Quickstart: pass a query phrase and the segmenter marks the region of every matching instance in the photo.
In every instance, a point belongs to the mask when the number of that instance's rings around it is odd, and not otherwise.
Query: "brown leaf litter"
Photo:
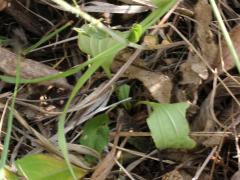
[[[8,5],[8,2],[5,0],[0,0],[0,11],[4,10]]]
[[[211,65],[216,58],[217,56],[217,51],[218,49],[213,37],[210,27],[210,26],[212,19],[212,13],[211,8],[207,1],[205,0],[201,0],[203,1],[198,1],[194,9],[196,22],[196,26],[195,30],[197,35],[197,42],[199,46],[199,50],[201,53],[204,59]],[[202,82],[202,80],[206,80],[209,76],[207,67],[201,59],[195,54],[190,51],[187,60],[180,66],[180,70],[182,73],[182,79],[181,84],[194,84],[198,87]]]
[[[235,96],[240,95],[240,78],[237,76],[233,77],[227,77],[227,78],[223,80],[224,85],[220,83],[210,92],[208,96],[203,102],[200,108],[200,111],[198,115],[194,120],[192,126],[191,126],[193,131],[213,132],[222,130],[226,131],[233,126],[231,118],[237,119],[235,118],[240,114],[235,112],[239,112],[239,104],[237,104],[234,100],[230,102],[230,104],[225,108],[221,111],[215,112],[216,106],[218,105],[221,110],[220,104],[227,98],[225,97],[230,97],[229,90],[232,94],[232,96]],[[213,136],[211,140],[211,137],[203,137],[197,138],[197,140],[199,144],[203,144],[206,146],[212,146],[210,147],[217,145],[222,138],[217,137],[217,139]],[[235,102],[235,110],[233,111],[231,103]],[[228,90],[225,90],[227,86]]]
[[[19,56],[4,48],[0,47],[0,60],[1,58],[0,65],[0,69],[4,74],[12,76],[16,76],[16,72],[17,60],[21,61],[20,62],[21,74],[21,78],[28,79],[32,79],[42,77],[59,73],[60,72],[56,70],[51,67],[36,61],[30,59],[24,58],[22,58],[19,54]],[[43,82],[40,84],[47,85],[57,85],[55,86],[66,88],[70,90],[71,86],[64,77],[60,79]]]
[[[135,60],[135,62],[139,62],[132,65],[125,71],[124,76],[129,78],[130,79],[137,79],[143,83],[144,85],[149,91],[154,99],[162,103],[169,103],[171,99],[171,94],[173,85],[171,80],[168,76],[161,73],[153,72],[149,70],[146,69],[146,65],[144,68],[144,63],[142,59],[138,58],[140,59]],[[112,63],[112,68],[115,73],[118,69],[119,69],[130,54],[126,51],[124,51],[118,56],[118,60],[114,61],[113,65]]]

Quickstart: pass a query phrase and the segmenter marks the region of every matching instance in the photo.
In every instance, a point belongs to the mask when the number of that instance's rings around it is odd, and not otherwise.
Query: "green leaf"
[[[176,0],[151,0],[154,4],[156,7],[163,8],[161,7],[165,6],[170,3],[175,1],[176,3]]]
[[[0,173],[0,179],[13,180],[19,180],[18,176],[17,176],[11,171],[7,169],[9,168],[3,168]]]
[[[130,34],[128,38],[129,41],[134,42],[138,42],[140,39],[143,33],[143,29],[141,24],[134,24],[131,29]]]
[[[116,91],[117,96],[120,101],[125,99],[129,98],[130,90],[130,86],[126,84],[119,86]],[[130,110],[132,107],[131,103],[127,101],[128,102],[124,102],[123,105],[127,110]]]
[[[71,172],[73,177],[75,177],[74,176],[68,156],[67,144],[64,132],[64,122],[66,118],[67,111],[70,106],[72,101],[79,90],[84,84],[91,76],[100,66],[103,67],[108,76],[111,76],[110,69],[110,64],[112,63],[113,59],[119,51],[127,47],[128,43],[124,41],[124,43],[117,42],[110,46],[106,44],[106,42],[100,46],[96,41],[96,45],[95,42],[94,37],[91,41],[91,31],[87,32],[86,30],[82,29],[82,34],[84,38],[82,40],[79,45],[81,49],[81,46],[86,47],[86,50],[91,50],[93,46],[95,46],[103,47],[107,45],[110,48],[106,48],[103,52],[97,51],[95,51],[100,53],[95,57],[91,59],[95,61],[83,75],[78,81],[76,85],[75,85],[69,98],[65,106],[62,114],[60,115],[58,123],[58,136],[59,146],[63,154],[65,160]],[[158,11],[151,13],[149,18],[146,18],[146,22],[145,19],[141,24],[143,28],[143,32],[146,30],[162,16],[173,4],[168,4],[167,6],[162,9],[158,9]],[[97,32],[95,37],[99,37],[100,40],[104,33],[100,32],[98,34]],[[122,35],[126,36],[126,41],[129,34],[125,33],[127,34],[121,33]],[[87,52],[92,56],[93,56],[93,54],[91,55],[92,51]],[[56,78],[55,75],[54,77],[50,77],[52,78]],[[96,31],[93,28],[93,32]],[[111,35],[114,33],[110,33]],[[110,34],[109,37],[110,39]],[[83,43],[82,45],[80,44]],[[86,45],[84,44],[87,43]]]
[[[95,57],[100,54],[104,51],[112,47],[117,44],[122,44],[111,37],[110,35],[94,26],[93,26],[89,24],[84,24],[80,29],[76,28],[75,29],[78,33],[79,31],[78,40],[78,45],[81,51],[85,52],[86,53],[92,57]],[[110,69],[110,67],[114,58],[117,54],[119,50],[115,51],[112,51],[111,55],[108,59],[103,65],[102,63],[102,68],[104,69],[108,76],[111,76]],[[127,39],[129,32],[124,32],[116,31],[114,32]],[[128,45],[126,44],[125,48]]]
[[[60,115],[58,123],[58,137],[59,147],[68,166],[74,178],[74,174],[72,170],[70,162],[68,156],[67,142],[65,136],[64,128],[64,124],[67,114],[67,112],[74,98],[77,94],[81,88],[92,75],[104,62],[108,60],[109,56],[113,55],[111,53],[121,49],[125,46],[121,44],[117,44],[112,47],[104,51],[92,59],[95,59],[94,63],[91,64],[86,72],[79,78],[70,95],[61,115]]]
[[[94,149],[100,153],[102,153],[108,142],[109,130],[108,124],[109,120],[108,116],[105,114],[100,114],[86,122],[83,128],[83,135],[80,140],[80,142],[81,144],[89,147]]]
[[[72,177],[67,165],[65,161],[61,159],[57,158],[53,156],[42,154],[33,154],[35,155],[30,155],[23,157],[23,158],[16,161],[16,165],[19,172],[23,175],[29,180],[54,180],[52,179],[61,180],[72,180]],[[75,174],[78,179],[82,178],[86,175],[87,171],[83,169],[76,166],[72,166]]]
[[[152,1],[158,8],[153,11],[140,23],[142,27],[142,31],[144,32],[155,23],[170,9],[174,6],[177,1],[178,0],[152,0]]]
[[[149,105],[153,108],[153,112],[152,112],[147,120],[147,123],[149,128],[151,132],[152,137],[157,148],[162,149],[170,148],[179,149],[189,149],[194,148],[195,144],[196,144],[194,140],[193,140],[188,136],[190,129],[189,131],[189,126],[187,121],[185,117],[186,111],[189,105],[188,103],[163,104],[156,103],[152,102],[143,102],[148,105]]]

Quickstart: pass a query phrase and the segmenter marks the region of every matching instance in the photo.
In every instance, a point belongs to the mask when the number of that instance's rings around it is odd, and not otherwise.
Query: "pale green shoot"
[[[222,18],[217,6],[215,0],[210,0],[211,6],[212,4],[213,11],[218,21],[220,28],[222,31],[224,37],[226,41],[228,47],[230,51],[230,53],[231,53],[235,64],[237,68],[239,73],[240,73],[240,64],[239,57],[235,48],[229,34],[225,25]]]

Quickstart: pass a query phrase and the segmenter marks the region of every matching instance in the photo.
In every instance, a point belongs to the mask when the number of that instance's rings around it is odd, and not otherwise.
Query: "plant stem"
[[[226,41],[228,47],[230,51],[236,66],[237,66],[238,71],[240,74],[240,66],[239,57],[237,53],[235,47],[234,49],[234,45],[232,41],[225,25],[222,18],[217,6],[215,0],[210,0],[210,3],[213,9],[214,15],[215,13],[216,19],[217,19],[221,30]]]
[[[83,18],[87,21],[95,25],[100,29],[106,32],[110,35],[116,40],[124,44],[127,42],[126,39],[120,36],[110,29],[100,22],[100,20],[98,20],[88,14],[84,12],[79,8],[71,6],[71,5],[66,2],[62,0],[52,0],[53,2],[57,4],[63,8],[64,8],[64,10],[72,13]]]

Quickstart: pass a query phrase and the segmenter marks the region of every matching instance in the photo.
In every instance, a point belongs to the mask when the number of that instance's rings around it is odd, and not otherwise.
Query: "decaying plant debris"
[[[30,59],[22,58],[21,55],[17,55],[4,48],[0,48],[0,58],[2,59],[0,63],[0,70],[7,75],[14,76],[16,76],[16,72],[17,62],[18,60],[20,63],[21,73],[21,77],[25,79],[32,79],[42,77],[47,75],[56,74],[60,72],[46,65]],[[47,82],[48,84],[52,84],[65,88],[71,88],[71,85],[65,80],[67,79],[60,79],[51,82]]]
[[[119,52],[112,63],[111,70],[112,74],[107,75],[103,69],[97,69],[83,85],[74,98],[66,112],[65,127],[63,131],[66,137],[70,162],[85,172],[81,175],[86,178],[99,179],[162,179],[166,180],[179,179],[210,179],[214,180],[229,179],[235,180],[239,179],[240,163],[239,133],[240,129],[240,77],[208,0],[198,0],[194,1],[182,0],[177,2],[160,21],[144,33],[139,42],[130,44],[130,46]],[[20,0],[14,1],[0,0],[0,75],[15,77],[18,61],[21,79],[33,79],[68,71],[80,64],[88,62],[92,57],[79,49],[75,30],[87,22],[81,16],[77,16],[70,10],[62,7],[53,0]],[[15,161],[31,154],[47,154],[64,162],[65,155],[58,146],[59,118],[63,113],[67,100],[71,98],[71,93],[78,81],[95,64],[88,64],[78,71],[63,78],[31,84],[19,84],[13,115],[14,119],[7,163],[10,172],[16,169]],[[196,147],[190,150],[174,149],[156,149],[146,122],[153,110],[150,105],[146,105],[149,101],[162,104],[187,102],[189,106],[186,115],[190,129],[190,135],[197,143]],[[89,1],[78,1],[78,7],[105,25],[102,29],[109,28],[114,32],[125,31],[130,29],[145,18],[149,13],[157,8],[153,1],[147,0],[94,0]],[[102,114],[108,115],[109,138],[102,153],[81,144],[79,139],[83,137],[85,125],[94,118]],[[218,6],[236,50],[239,54],[240,25],[239,24],[240,2],[235,0],[218,1]],[[0,151],[2,151],[7,128],[7,118],[13,97],[14,84],[5,82],[1,78],[0,85],[0,101],[1,119],[0,123],[1,137]],[[56,30],[66,22],[74,22],[42,43],[39,48],[25,55],[16,52],[16,47],[23,49],[32,45]],[[95,134],[101,131],[108,132],[102,126]],[[99,134],[99,144],[101,144],[103,134]],[[176,132],[180,131],[172,119]],[[170,112],[164,111],[171,118]],[[123,93],[118,92],[122,87]],[[18,41],[24,38],[24,42]],[[96,23],[91,24],[94,28]],[[63,1],[68,3],[72,1]]]

